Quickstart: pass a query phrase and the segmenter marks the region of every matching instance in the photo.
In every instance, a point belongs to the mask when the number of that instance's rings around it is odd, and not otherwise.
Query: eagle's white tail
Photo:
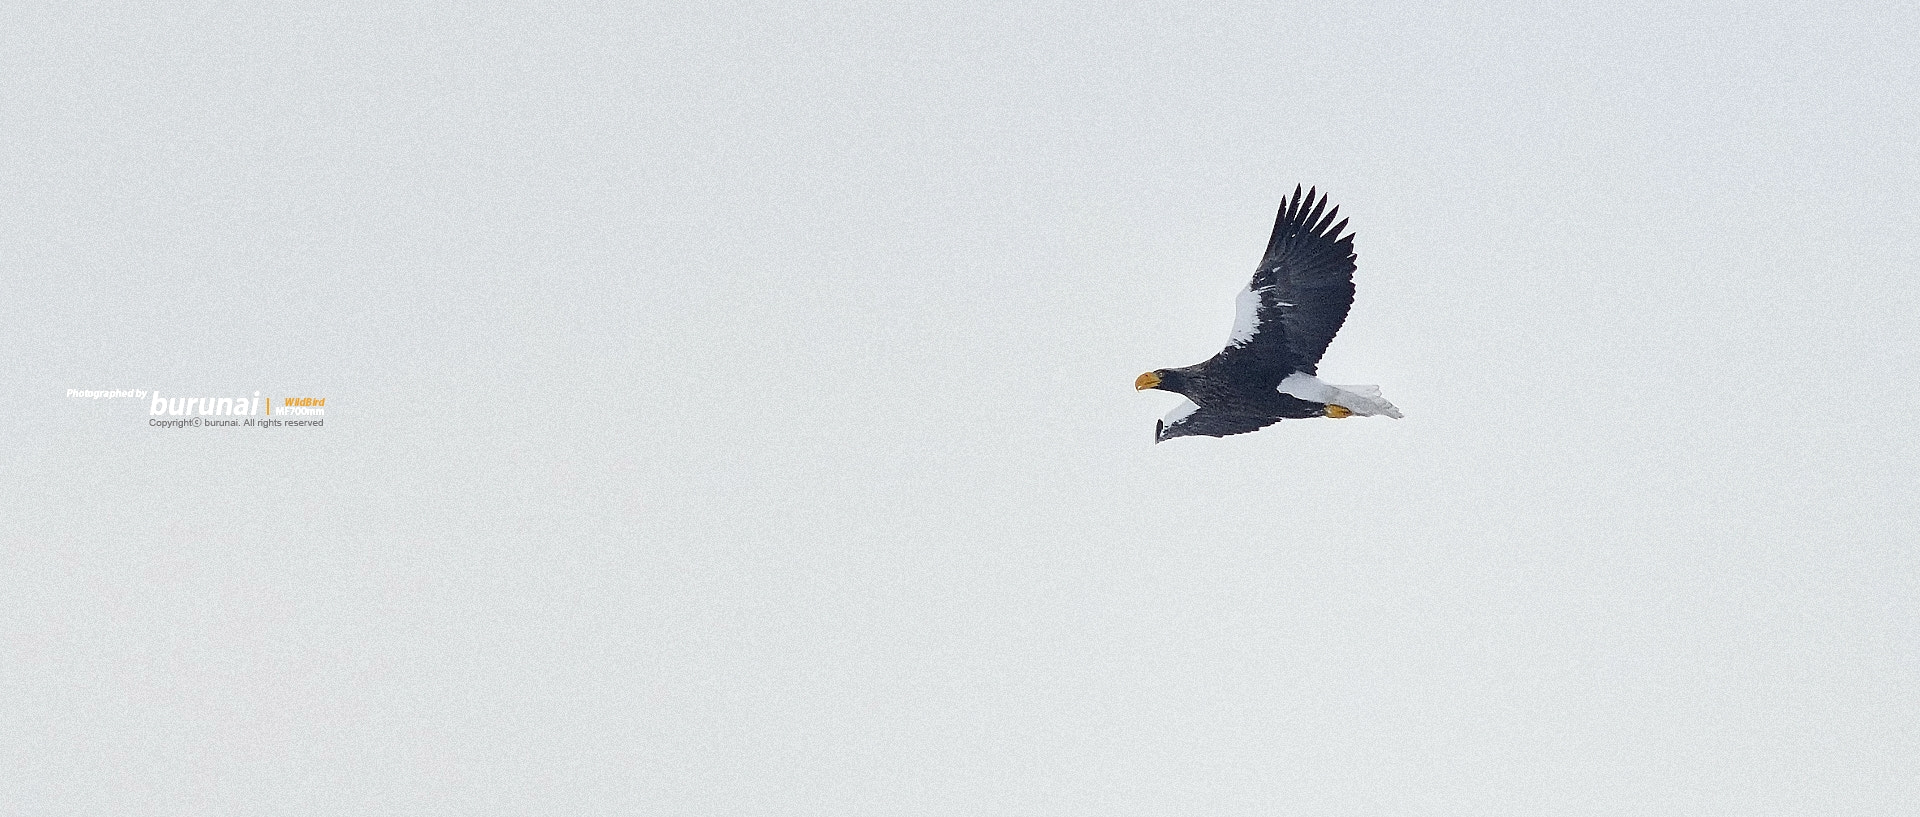
[[[1279,391],[1303,400],[1340,406],[1349,410],[1355,415],[1366,416],[1382,415],[1397,419],[1403,416],[1399,410],[1381,396],[1380,388],[1375,385],[1337,385],[1328,384],[1312,375],[1297,372],[1287,376],[1278,387]]]

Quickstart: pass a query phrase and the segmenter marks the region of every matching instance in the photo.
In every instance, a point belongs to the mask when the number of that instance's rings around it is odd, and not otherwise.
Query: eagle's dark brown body
[[[1287,372],[1281,372],[1276,376],[1247,367],[1224,352],[1202,363],[1178,369],[1164,370],[1159,388],[1183,394],[1202,409],[1226,414],[1277,421],[1283,419],[1300,419],[1323,416],[1326,404],[1306,401],[1278,391],[1277,387]]]

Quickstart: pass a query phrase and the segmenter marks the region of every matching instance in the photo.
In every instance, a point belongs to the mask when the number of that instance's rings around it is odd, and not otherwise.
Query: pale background
[[[0,810],[8,814],[1313,815],[1450,814],[1893,815],[1920,812],[1920,204],[1920,13],[1913,4],[1616,4],[1586,11],[1477,1],[1386,5],[797,4],[17,3],[0,12],[0,276]],[[1148,443],[1174,395],[1131,391],[1138,372],[1196,362],[1219,348],[1279,203],[1298,181],[1329,189],[1358,234],[1360,300],[1321,369],[1331,382],[1381,384],[1408,419],[1287,422],[1252,436]],[[138,401],[73,400],[66,388],[328,396],[325,429],[150,430]]]

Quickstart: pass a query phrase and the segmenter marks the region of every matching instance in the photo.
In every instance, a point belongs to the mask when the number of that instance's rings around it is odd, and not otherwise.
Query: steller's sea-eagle
[[[1189,398],[1156,424],[1155,442],[1192,434],[1218,437],[1254,431],[1284,419],[1385,415],[1396,419],[1403,415],[1381,396],[1377,386],[1334,386],[1316,377],[1317,363],[1346,318],[1354,296],[1352,234],[1340,236],[1348,221],[1333,222],[1339,208],[1325,212],[1327,198],[1310,189],[1303,197],[1298,185],[1291,200],[1282,204],[1269,245],[1255,274],[1237,298],[1237,316],[1227,347],[1203,363],[1175,369],[1158,369],[1138,376],[1136,390],[1159,389],[1179,393]]]

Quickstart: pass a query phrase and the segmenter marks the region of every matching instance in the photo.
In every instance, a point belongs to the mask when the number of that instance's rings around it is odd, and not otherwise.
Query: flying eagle
[[[1339,208],[1326,211],[1327,198],[1309,189],[1303,197],[1298,185],[1290,202],[1283,202],[1265,255],[1247,287],[1238,295],[1236,320],[1227,347],[1205,362],[1181,368],[1153,370],[1136,378],[1136,390],[1159,389],[1179,393],[1189,398],[1156,424],[1155,442],[1189,435],[1222,436],[1251,432],[1285,419],[1384,415],[1400,419],[1401,413],[1381,396],[1377,386],[1334,386],[1316,377],[1317,363],[1346,318],[1354,296],[1352,234],[1340,236],[1348,221],[1333,222]]]

